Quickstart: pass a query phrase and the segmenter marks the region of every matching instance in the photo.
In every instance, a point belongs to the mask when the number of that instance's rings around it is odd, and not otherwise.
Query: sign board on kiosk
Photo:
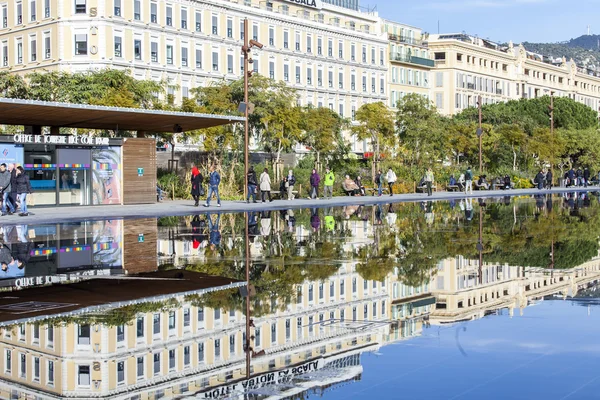
[[[77,145],[100,146],[109,146],[109,138],[105,137],[96,137],[85,135],[42,135],[20,134],[14,134],[13,139],[14,143],[27,144],[45,144],[68,145]]]

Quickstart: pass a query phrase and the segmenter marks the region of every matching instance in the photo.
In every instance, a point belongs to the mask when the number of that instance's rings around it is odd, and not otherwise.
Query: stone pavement
[[[353,197],[345,196],[340,196],[328,199],[311,200],[307,198],[289,200],[276,200],[264,203],[248,204],[244,201],[222,201],[222,207],[218,207],[213,199],[209,208],[201,206],[193,207],[193,200],[164,201],[156,204],[100,206],[82,206],[37,208],[31,207],[29,216],[23,217],[16,215],[0,217],[0,225],[9,224],[37,224],[87,220],[133,218],[142,218],[164,216],[180,216],[213,212],[235,212],[324,207],[389,203],[411,202],[428,200],[437,201],[445,201],[454,199],[513,196],[522,196],[538,194],[574,192],[600,191],[597,186],[587,188],[554,188],[550,190],[525,189],[503,190],[475,191],[471,196],[461,192],[434,192],[430,198],[426,194],[416,193],[393,195]]]

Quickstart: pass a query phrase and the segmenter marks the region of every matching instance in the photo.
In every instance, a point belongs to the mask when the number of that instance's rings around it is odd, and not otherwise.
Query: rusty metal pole
[[[482,128],[482,97],[478,95],[478,117],[480,134],[479,137],[479,172],[481,175],[482,171],[482,137],[483,133]]]
[[[550,168],[551,169],[553,175],[554,160],[555,156],[554,151],[554,120],[553,116],[554,106],[553,99],[554,101],[554,92],[550,92],[550,126],[552,145],[552,160]]]
[[[246,350],[246,378],[249,379],[250,377],[251,354],[250,323],[250,256],[249,233],[249,214],[245,212],[245,263],[246,285],[247,292],[246,303],[246,344],[245,342]]]
[[[249,53],[250,51],[248,35],[248,19],[245,17],[243,26],[244,32],[244,44],[242,48],[244,59],[244,99],[245,107],[244,114],[245,118],[244,127],[244,160],[245,174],[243,178],[244,194],[244,198],[248,199],[248,191],[247,178],[249,167],[248,163],[249,129],[248,119],[249,111],[249,102],[248,98],[249,84]],[[250,329],[250,275],[249,271],[250,267],[249,226],[249,215],[245,212],[245,263],[246,285],[247,292],[246,303],[246,378],[250,379],[251,350],[250,349],[251,340]]]
[[[244,199],[247,199],[248,192],[247,177],[249,167],[248,162],[249,131],[248,115],[249,115],[248,93],[249,89],[249,51],[250,53],[248,34],[248,19],[245,17],[243,26],[244,30],[244,44],[242,48],[244,59],[244,97],[245,109],[244,114],[245,118],[244,127],[244,160],[245,174],[243,179],[244,193]]]
[[[482,239],[483,227],[483,208],[480,204],[479,211],[479,239],[478,243],[479,259],[479,265],[478,272],[479,280],[479,284],[482,284],[482,277],[483,255],[483,243]]]

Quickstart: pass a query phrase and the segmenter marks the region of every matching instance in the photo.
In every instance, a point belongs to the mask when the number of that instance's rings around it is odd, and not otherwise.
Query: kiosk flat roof
[[[0,98],[0,124],[66,127],[91,129],[124,130],[155,132],[173,132],[176,124],[180,126],[184,132],[244,121],[244,117],[167,111],[142,109],[111,107],[17,99]]]

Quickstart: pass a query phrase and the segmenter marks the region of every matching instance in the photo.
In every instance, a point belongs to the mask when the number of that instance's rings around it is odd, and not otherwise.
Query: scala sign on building
[[[299,5],[306,6],[318,9],[322,9],[322,5],[321,0],[287,0],[288,2],[293,3]]]
[[[102,146],[109,146],[109,138],[105,137],[95,137],[84,135],[40,135],[18,134],[14,134],[13,139],[14,143],[27,144],[40,144],[73,145]]]

